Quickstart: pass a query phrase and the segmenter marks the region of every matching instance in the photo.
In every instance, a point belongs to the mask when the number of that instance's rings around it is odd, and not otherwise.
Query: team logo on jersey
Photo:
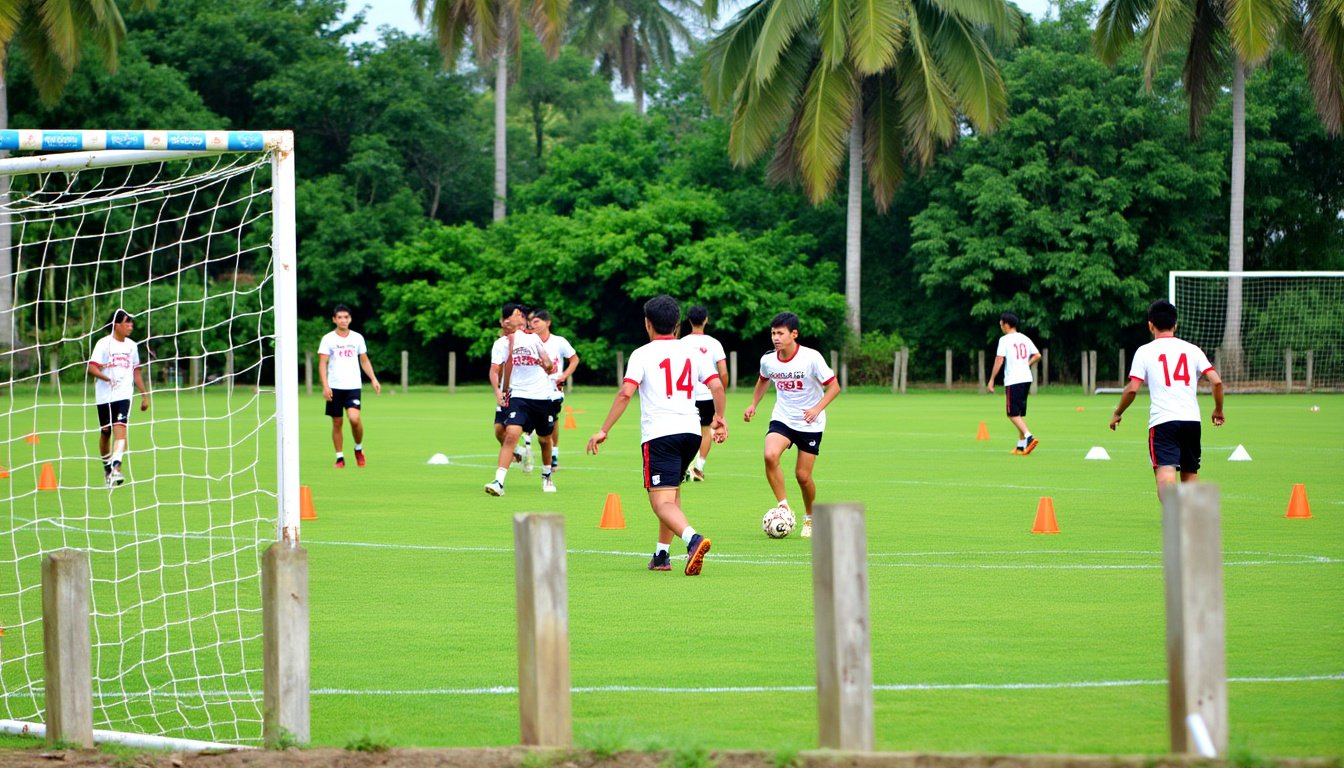
[[[651,481],[652,485],[659,485],[661,476],[660,474],[658,475],[651,475]]]

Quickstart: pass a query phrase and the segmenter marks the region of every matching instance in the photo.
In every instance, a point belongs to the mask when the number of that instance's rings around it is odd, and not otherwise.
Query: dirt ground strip
[[[314,768],[331,766],[337,768],[429,768],[433,766],[459,766],[463,768],[1344,768],[1339,758],[1236,761],[1210,761],[1167,756],[1025,755],[961,755],[957,754],[800,752],[792,758],[765,752],[731,751],[712,752],[699,761],[670,753],[622,752],[602,759],[585,751],[531,751],[521,748],[475,749],[390,749],[372,753],[325,748],[282,751],[250,751],[210,754],[170,753],[107,753],[94,750],[0,750],[0,768],[42,767],[47,768],[106,766],[117,768]]]

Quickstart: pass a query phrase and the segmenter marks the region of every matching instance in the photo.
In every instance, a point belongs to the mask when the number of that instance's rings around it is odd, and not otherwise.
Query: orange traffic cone
[[[4,467],[0,465],[0,479],[10,478],[10,474],[8,470]]]
[[[30,433],[25,437],[25,441],[29,444],[39,444],[40,440],[37,433]]]
[[[1286,516],[1284,517],[1299,519],[1308,519],[1312,517],[1304,484],[1298,483],[1293,486]]]
[[[58,490],[58,485],[56,475],[54,469],[54,465],[50,463],[42,463],[37,489],[41,491],[50,490]]]
[[[986,441],[990,439],[988,432],[987,426],[985,422],[980,422],[977,433],[976,438],[979,441]]]
[[[626,527],[621,506],[619,495],[612,493],[607,496],[599,526],[602,529],[623,529]]]
[[[577,424],[573,415],[574,412],[572,406],[565,406],[566,415],[563,427],[566,429],[577,429]]]
[[[1031,533],[1036,534],[1056,534],[1060,533],[1055,516],[1052,499],[1048,497],[1042,497],[1039,502],[1034,524]]]
[[[299,490],[300,504],[300,521],[314,520],[318,517],[315,510],[310,486],[300,486]]]

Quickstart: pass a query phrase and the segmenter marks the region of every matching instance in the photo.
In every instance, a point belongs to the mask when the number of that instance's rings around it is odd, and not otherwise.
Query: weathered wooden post
[[[282,748],[293,743],[304,744],[310,742],[310,693],[308,561],[306,550],[283,543],[274,543],[264,552],[262,562],[263,680],[263,738],[267,748]]]
[[[729,354],[730,382],[729,387],[730,391],[736,392],[738,385],[738,353],[732,350]]]
[[[306,394],[311,395],[313,387],[313,364],[311,350],[305,353],[305,378]]]
[[[909,348],[903,346],[901,350],[900,375],[900,381],[899,392],[904,395],[907,391],[908,377]]]
[[[201,381],[200,374],[200,358],[195,356],[189,357],[188,374],[188,381],[189,387],[194,388],[199,385]]]
[[[901,358],[902,350],[899,349],[894,351],[893,355],[892,382],[891,386],[893,395],[899,393],[899,388],[901,368]]]
[[[1118,352],[1118,386],[1122,388],[1125,386],[1127,378],[1126,359],[1126,353],[1123,347]]]
[[[448,388],[449,394],[455,394],[457,378],[457,357],[455,351],[449,351],[448,356]]]
[[[1089,383],[1088,394],[1095,395],[1097,387],[1097,373],[1098,367],[1096,350],[1089,350],[1089,364],[1088,368],[1089,374]]]
[[[1305,389],[1309,392],[1313,390],[1313,386],[1314,350],[1306,350],[1306,356]]]
[[[977,355],[977,368],[978,388],[979,394],[986,394],[986,357],[985,352],[982,348]]]
[[[950,391],[952,388],[952,382],[953,378],[952,374],[953,368],[953,352],[949,347],[945,353],[945,380],[946,388]]]
[[[859,503],[819,504],[815,515],[812,544],[819,742],[821,748],[853,751],[872,751],[874,743],[874,714],[864,507]]]
[[[616,350],[616,382],[618,388],[623,383],[625,371],[624,352],[621,350]]]
[[[570,675],[570,650],[568,630],[566,551],[562,515],[519,514],[514,517],[516,572],[519,688],[521,740],[523,745],[569,747],[572,737]]]
[[[407,350],[401,350],[401,390],[402,394],[408,394],[409,372],[409,354]]]
[[[1041,350],[1042,357],[1041,367],[1040,386],[1049,386],[1049,356],[1048,347]]]
[[[91,679],[92,673],[90,622],[91,609],[90,570],[87,552],[64,549],[49,554],[42,562],[43,645],[46,710],[46,744],[69,743],[84,748],[93,748],[92,691]]]
[[[1294,354],[1292,349],[1285,349],[1284,354],[1285,376],[1285,385],[1287,393],[1291,393],[1293,388],[1293,372]]]
[[[54,388],[59,388],[60,363],[58,350],[53,349],[49,355],[49,383]]]
[[[226,390],[231,396],[234,386],[234,354],[232,348],[225,350],[225,376]]]

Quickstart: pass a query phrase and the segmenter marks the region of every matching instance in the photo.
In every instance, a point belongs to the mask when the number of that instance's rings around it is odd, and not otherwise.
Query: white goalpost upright
[[[1299,392],[1344,390],[1344,271],[1173,271],[1169,273],[1169,300],[1178,308],[1177,336],[1203,347],[1231,391]]]
[[[262,552],[277,541],[295,547],[299,542],[297,280],[293,139],[291,132],[0,130],[0,150],[37,153],[0,160],[9,193],[0,199],[0,245],[0,337],[0,731],[40,730],[44,711],[41,563],[47,555],[63,548],[86,551],[90,563],[93,717],[96,737],[138,745],[180,748],[261,745],[263,738]],[[142,412],[138,392],[130,399],[123,486],[106,479],[89,357],[117,309],[129,311],[150,406]]]

